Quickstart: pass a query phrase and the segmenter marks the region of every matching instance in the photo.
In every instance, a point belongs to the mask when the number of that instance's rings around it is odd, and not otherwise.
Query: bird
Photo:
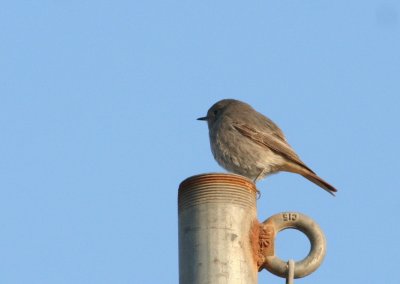
[[[283,171],[299,174],[328,192],[334,196],[337,189],[321,178],[303,162],[288,143],[281,129],[270,119],[257,111],[247,103],[233,99],[224,99],[215,103],[208,111],[206,116],[196,119],[208,122],[209,135],[211,150],[214,157],[218,164],[230,172],[244,176],[256,182],[271,174],[277,173]]]

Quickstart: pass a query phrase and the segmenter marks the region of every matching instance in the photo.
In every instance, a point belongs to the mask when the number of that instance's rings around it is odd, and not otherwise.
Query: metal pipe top
[[[257,194],[257,190],[255,184],[250,179],[236,174],[216,173],[208,173],[193,176],[186,179],[179,186],[178,198],[179,210],[202,203],[206,203],[227,202],[240,205],[246,207],[254,207]]]

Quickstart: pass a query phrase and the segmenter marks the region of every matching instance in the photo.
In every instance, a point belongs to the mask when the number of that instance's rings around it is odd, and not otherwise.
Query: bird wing
[[[283,132],[282,131],[273,121],[266,117],[261,114],[262,120],[263,125],[268,125],[268,127],[272,129],[272,133],[271,134],[275,136],[281,140],[284,140],[282,141],[286,142],[286,137],[285,137]]]
[[[286,141],[283,134],[279,135],[274,134],[275,131],[270,132],[272,133],[261,132],[250,126],[249,125],[233,121],[233,126],[239,133],[248,138],[255,143],[268,148],[277,154],[296,164],[312,173],[315,173],[304,164],[290,146]]]

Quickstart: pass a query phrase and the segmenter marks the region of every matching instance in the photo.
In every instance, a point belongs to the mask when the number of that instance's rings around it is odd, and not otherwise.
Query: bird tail
[[[290,163],[285,165],[285,166],[282,170],[288,171],[289,172],[296,173],[301,175],[312,182],[320,187],[325,190],[332,195],[335,196],[335,192],[337,192],[337,189],[321,178],[310,169],[307,167],[305,167],[293,164],[294,163]]]
[[[315,174],[313,173],[302,173],[301,175],[307,179],[314,183],[325,190],[332,195],[335,196],[335,192],[337,192],[337,189],[321,178]]]

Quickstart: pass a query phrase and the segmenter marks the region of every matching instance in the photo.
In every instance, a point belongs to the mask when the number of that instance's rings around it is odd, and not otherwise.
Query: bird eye
[[[215,115],[217,115],[218,111],[219,110],[214,110],[213,113]]]

